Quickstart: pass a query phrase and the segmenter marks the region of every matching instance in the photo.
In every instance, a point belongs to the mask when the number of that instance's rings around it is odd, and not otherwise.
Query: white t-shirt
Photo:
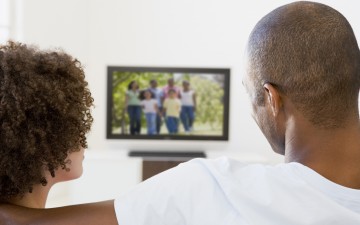
[[[157,105],[157,101],[156,99],[152,99],[146,100],[146,99],[141,101],[141,106],[142,104],[144,113],[156,113],[156,110],[155,105]]]
[[[182,91],[181,92],[181,99],[182,105],[187,106],[194,106],[194,102],[193,98],[194,92],[193,90],[190,90],[186,92]]]
[[[115,200],[115,209],[119,225],[336,225],[360,225],[360,190],[350,189],[334,183],[326,179],[311,169],[298,163],[288,163],[275,166],[257,165],[248,165],[224,157],[216,160],[209,160],[197,159],[184,163],[173,169],[164,172],[140,184],[127,194]]]

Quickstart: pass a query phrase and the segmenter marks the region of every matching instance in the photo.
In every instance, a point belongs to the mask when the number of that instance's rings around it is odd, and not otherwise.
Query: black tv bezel
[[[107,139],[136,140],[181,140],[204,141],[229,141],[229,132],[230,90],[230,76],[231,68],[199,68],[177,67],[149,67],[121,66],[107,66],[107,100],[106,137]],[[113,99],[112,90],[112,77],[114,71],[139,72],[158,72],[181,73],[213,73],[224,74],[224,101],[223,134],[222,136],[202,135],[152,135],[135,135],[113,134],[112,131],[111,120],[112,122],[112,113],[111,108]]]

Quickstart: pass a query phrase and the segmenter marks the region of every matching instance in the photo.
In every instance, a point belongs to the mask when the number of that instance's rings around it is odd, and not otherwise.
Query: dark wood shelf
[[[197,152],[193,151],[189,152],[167,151],[130,151],[129,154],[130,157],[140,157],[143,159],[142,166],[142,180],[145,180],[149,178],[166,170],[173,168],[182,163],[195,158],[205,158],[206,156],[204,152],[197,151]]]

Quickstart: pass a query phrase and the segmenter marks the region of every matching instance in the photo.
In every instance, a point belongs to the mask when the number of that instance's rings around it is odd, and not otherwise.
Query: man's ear
[[[276,117],[279,113],[282,106],[282,100],[279,92],[273,85],[269,83],[265,83],[263,86],[263,87],[265,91],[265,99],[266,97],[268,101],[272,111],[274,117]]]

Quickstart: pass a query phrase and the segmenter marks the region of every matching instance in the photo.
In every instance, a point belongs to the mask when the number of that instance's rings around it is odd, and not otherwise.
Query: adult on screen
[[[158,111],[161,112],[162,112],[163,108],[162,107],[162,102],[163,92],[159,87],[158,89],[158,84],[157,80],[154,79],[150,81],[150,85],[149,89],[153,94],[154,95],[157,102]],[[156,120],[156,134],[159,134],[161,130],[162,120],[161,116],[158,114],[157,113]]]
[[[181,93],[181,110],[180,117],[186,134],[189,134],[192,130],[193,132],[193,125],[195,118],[195,113],[197,104],[196,97],[196,93],[190,86],[190,82],[186,80],[182,82],[183,88],[180,93]]]
[[[128,86],[128,90],[126,91],[125,104],[125,109],[127,109],[130,121],[130,133],[131,135],[135,135],[140,134],[141,128],[141,114],[142,112],[141,101],[139,97],[140,94],[139,87],[138,83],[135,81],[131,81]]]
[[[169,78],[168,80],[168,84],[164,87],[163,88],[163,101],[170,96],[168,95],[170,94],[168,94],[170,90],[174,90],[175,92],[175,97],[178,98],[180,97],[180,88],[177,86],[176,86],[174,78]]]
[[[38,211],[14,209],[7,209],[5,215],[14,217],[34,217],[31,222],[42,224],[97,224],[92,221],[102,217],[107,224],[137,224],[288,224],[342,224],[351,225],[360,224],[360,130],[358,100],[360,84],[360,51],[351,27],[345,18],[337,11],[325,5],[311,2],[297,2],[277,8],[259,21],[250,35],[247,51],[247,72],[243,81],[249,94],[253,108],[253,116],[274,151],[285,156],[285,163],[276,166],[248,165],[225,158],[214,160],[194,160],[147,180],[126,195],[115,200],[116,218],[101,214],[115,209],[110,202]]]

